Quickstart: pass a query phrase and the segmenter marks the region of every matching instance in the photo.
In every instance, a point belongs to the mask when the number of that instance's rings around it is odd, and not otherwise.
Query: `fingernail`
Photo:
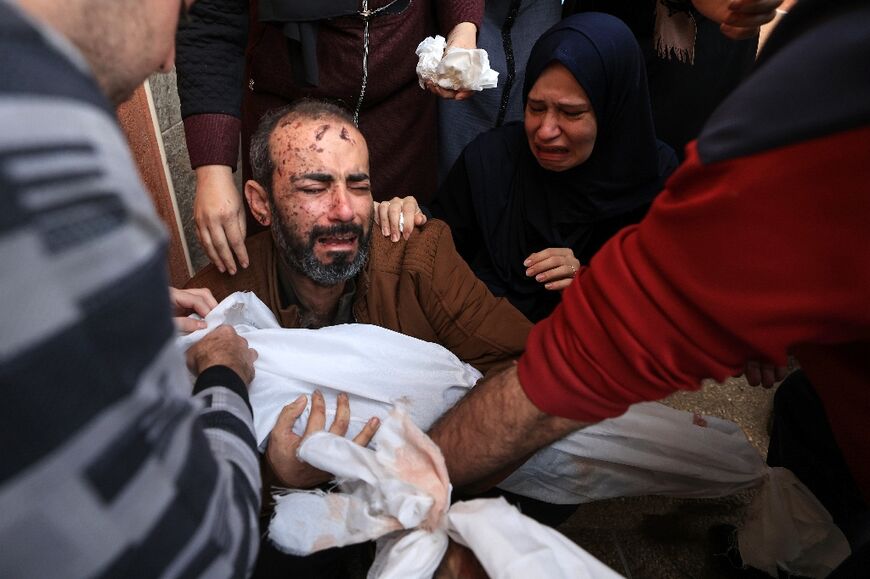
[[[313,395],[322,397],[323,396],[320,390],[318,389],[313,392]]]
[[[530,259],[526,259],[523,263],[524,266],[528,267],[530,265],[531,261]]]
[[[242,264],[241,264],[244,269],[247,269],[249,265],[249,263],[247,262],[242,262]]]
[[[383,227],[382,230],[384,236],[388,236],[390,232],[388,227]]]
[[[203,329],[207,327],[207,323],[203,320],[199,320],[201,321],[197,321],[197,326],[199,329]]]
[[[236,269],[231,267],[229,271],[230,275],[235,275],[236,273]]]
[[[540,274],[535,277],[536,281],[543,281],[545,278],[546,277],[542,274]]]
[[[306,399],[305,395],[301,395],[294,400],[292,404],[295,405],[299,404],[300,402],[304,402]]]
[[[342,392],[338,394],[338,397],[344,400],[348,399],[348,395],[346,393]]]
[[[223,266],[219,265],[218,264],[217,268],[221,273],[225,273],[225,268]]]
[[[379,418],[375,417],[372,417],[369,422],[372,425],[378,425],[380,421]]]
[[[393,234],[391,238],[393,242],[395,242],[399,240],[399,236],[397,234]]]

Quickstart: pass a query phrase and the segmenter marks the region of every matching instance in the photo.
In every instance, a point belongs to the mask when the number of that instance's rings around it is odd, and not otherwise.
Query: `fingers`
[[[418,227],[424,225],[428,220],[427,216],[421,210],[417,209],[419,210],[414,214],[414,218],[413,222],[414,226]]]
[[[238,214],[233,218],[227,219],[225,233],[230,248],[237,258],[242,268],[247,268],[249,263],[248,255],[246,249],[245,243],[246,223],[244,214]]]
[[[380,426],[380,420],[376,417],[372,417],[367,422],[361,431],[353,438],[353,442],[361,446],[367,446],[379,428]]]
[[[444,99],[451,100],[465,100],[473,96],[474,91],[466,90],[454,90],[443,88],[434,83],[427,81],[426,86],[429,91]]]
[[[390,230],[390,241],[397,242],[401,235],[402,225],[405,219],[401,216],[403,212],[402,207],[404,203],[402,199],[395,197],[388,203],[388,215]]]
[[[350,425],[351,417],[349,398],[347,394],[342,392],[336,398],[336,410],[334,418],[328,432],[342,437],[346,436]],[[315,432],[322,431],[324,427],[326,403],[322,393],[318,390],[311,395],[311,411],[304,433],[304,437],[308,437]],[[380,426],[380,421],[376,416],[369,420],[358,434],[352,439],[356,443],[366,447]],[[303,395],[282,411],[282,418],[286,412],[290,429],[301,414],[305,407],[305,397]],[[280,416],[276,428],[282,426]]]
[[[231,167],[218,165],[196,167],[196,191],[194,199],[194,212],[197,234],[208,257],[221,272],[236,273],[236,263],[233,257],[234,250],[242,263],[247,263],[247,254],[243,244],[246,231],[244,201],[234,182]]]
[[[207,325],[205,321],[187,317],[174,317],[173,320],[178,331],[183,334],[187,334],[196,331],[200,329],[204,329]]]
[[[197,219],[196,233],[201,246],[209,259],[222,274],[227,270],[221,259],[212,242],[210,233],[206,225],[201,225]]]
[[[384,228],[382,225],[384,221],[383,215],[381,212],[381,207],[383,203],[377,201],[373,201],[373,212],[375,224],[381,226],[381,230],[384,235],[387,236],[387,234],[384,230]]]
[[[346,393],[340,393],[337,397],[335,417],[332,424],[329,429],[329,432],[343,437],[347,432],[350,421],[350,411],[348,397]]]
[[[534,277],[536,281],[544,283],[546,288],[554,290],[563,289],[568,286],[580,267],[580,263],[574,256],[572,251],[568,248],[548,248],[542,251],[532,254],[524,261],[527,276]],[[564,283],[554,283],[560,281]]]
[[[325,401],[323,395],[319,390],[315,390],[311,398],[311,410],[304,434],[306,437],[315,432],[322,431],[325,425]]]
[[[763,364],[761,368],[761,377],[762,385],[765,389],[769,389],[773,387],[776,381],[776,371],[775,367],[769,364]]]
[[[745,377],[748,383],[752,386],[760,386],[762,379],[760,362],[756,361],[748,361],[745,366]]]
[[[223,268],[221,271],[225,271],[234,276],[236,272],[236,264],[226,238],[224,229],[221,223],[210,226],[209,231],[213,247]]]
[[[403,221],[404,227],[401,233],[405,240],[408,240],[415,226],[415,217],[418,213],[420,211],[415,200],[411,196],[410,199],[415,202],[411,203],[407,202],[403,204],[402,211]]]
[[[255,373],[253,365],[258,355],[254,349],[248,347],[248,343],[246,339],[238,335],[232,327],[227,325],[221,325],[191,347],[186,353],[188,366],[193,375],[198,375],[210,367],[220,365],[226,366],[235,372],[247,385],[253,380]]]
[[[537,264],[547,259],[554,257],[562,257],[573,256],[573,252],[568,248],[545,248],[547,249],[531,254],[524,262],[524,266],[529,267],[533,267]]]
[[[281,439],[294,438],[299,438],[293,431],[293,427],[298,419],[303,413],[307,405],[307,399],[305,395],[301,395],[291,403],[284,406],[278,418],[275,426],[269,436]]]
[[[185,314],[193,312],[203,317],[209,314],[213,308],[217,306],[217,301],[211,292],[208,288],[201,288],[179,289],[170,287],[170,298],[177,314]]]
[[[403,198],[395,197],[389,201],[376,203],[375,210],[382,234],[386,237],[390,237],[391,241],[396,242],[401,238],[408,239],[416,226],[425,224],[427,219],[420,209],[416,199],[412,196],[407,196]]]
[[[777,367],[771,364],[762,363],[758,361],[752,360],[746,363],[745,368],[745,377],[748,383],[752,386],[761,386],[768,390],[782,380],[788,375],[788,369],[784,367]]]
[[[566,278],[561,278],[544,284],[545,289],[552,291],[561,291],[567,288],[573,281],[573,277],[568,277]]]

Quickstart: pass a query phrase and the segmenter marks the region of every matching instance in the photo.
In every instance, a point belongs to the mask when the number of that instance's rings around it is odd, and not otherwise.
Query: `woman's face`
[[[553,171],[564,171],[580,165],[588,159],[592,152],[597,134],[596,118],[590,101],[585,91],[570,72],[560,63],[552,63],[540,75],[529,93],[525,110],[525,130],[531,151],[542,168]]]

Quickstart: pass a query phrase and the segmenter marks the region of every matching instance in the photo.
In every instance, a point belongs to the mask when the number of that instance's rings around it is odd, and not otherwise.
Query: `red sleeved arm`
[[[185,136],[192,169],[205,165],[226,165],[236,169],[239,153],[239,144],[241,125],[241,120],[229,114],[196,114],[184,119]]]
[[[483,20],[484,8],[484,0],[452,0],[448,2],[436,2],[437,8],[438,24],[441,32],[445,37],[458,24],[462,22],[470,22],[476,25],[479,31]]]
[[[704,166],[691,143],[686,162],[670,179],[642,224],[617,233],[564,293],[560,308],[533,329],[518,368],[520,380],[529,399],[546,413],[590,422],[618,415],[634,402],[659,399],[678,389],[694,389],[704,377],[720,379],[738,372],[749,357],[782,364],[789,349],[798,344],[833,344],[867,339],[870,331],[870,227],[870,165],[867,154],[870,126]]]

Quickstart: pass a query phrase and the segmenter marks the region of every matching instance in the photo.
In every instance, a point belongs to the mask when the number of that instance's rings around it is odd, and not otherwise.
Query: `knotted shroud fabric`
[[[262,451],[282,409],[301,395],[320,389],[326,399],[327,423],[332,423],[338,392],[348,393],[352,418],[347,436],[353,438],[372,415],[384,422],[376,435],[377,452],[323,432],[309,437],[299,451],[305,461],[335,474],[344,489],[342,493],[293,492],[276,498],[280,512],[292,511],[287,521],[272,522],[293,537],[281,547],[296,553],[309,553],[338,544],[362,542],[404,529],[417,529],[414,536],[390,536],[392,558],[418,536],[433,544],[442,544],[431,530],[449,524],[458,504],[444,517],[443,510],[449,501],[441,496],[449,487],[439,450],[422,433],[473,386],[482,375],[443,347],[371,325],[349,324],[314,330],[281,328],[271,311],[251,292],[238,292],[226,298],[206,318],[207,328],[177,339],[185,349],[222,323],[232,325],[258,353],[255,377],[249,388],[257,442]],[[552,503],[575,504],[622,496],[658,495],[698,498],[723,497],[743,489],[760,487],[738,537],[745,560],[761,570],[779,566],[808,577],[823,577],[850,553],[847,541],[820,502],[789,472],[769,468],[738,426],[731,421],[679,411],[657,403],[641,403],[621,416],[583,429],[541,450],[498,486],[507,491]],[[472,512],[483,511],[495,530],[507,532],[508,520],[521,517],[523,530],[533,520],[498,509],[497,519],[493,506],[465,506]],[[434,473],[422,487],[397,455],[413,451],[420,469]],[[302,435],[310,410],[310,404],[293,428]],[[389,415],[399,406],[403,411],[401,419]],[[569,577],[600,576],[573,574]]]
[[[503,499],[481,499],[449,505],[451,489],[443,458],[437,446],[400,410],[393,410],[373,439],[374,450],[358,446],[347,439],[323,431],[305,439],[298,452],[300,458],[319,468],[335,474],[340,492],[293,492],[275,495],[276,508],[269,530],[269,538],[281,549],[293,554],[304,555],[327,548],[380,538],[377,556],[368,574],[370,578],[420,578],[432,576],[446,551],[449,537],[473,550],[490,577],[614,578],[621,577],[559,533],[523,515]]]

